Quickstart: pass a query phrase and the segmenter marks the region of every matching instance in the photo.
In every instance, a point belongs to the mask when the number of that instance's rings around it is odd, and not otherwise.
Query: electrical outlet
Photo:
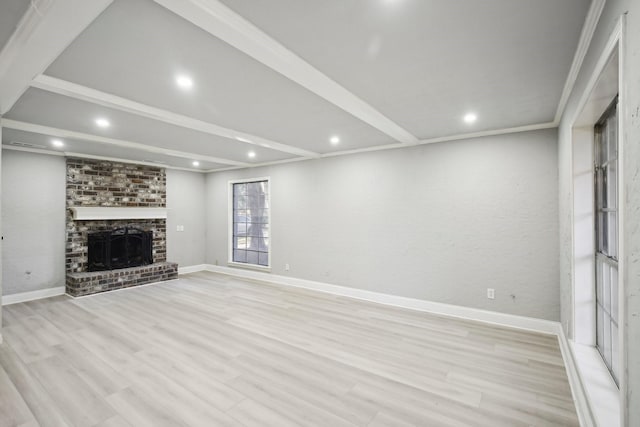
[[[490,299],[495,299],[495,289],[491,288],[488,288],[487,291],[487,298]]]
[[[285,264],[285,271],[289,271],[290,270],[290,266],[289,264]]]

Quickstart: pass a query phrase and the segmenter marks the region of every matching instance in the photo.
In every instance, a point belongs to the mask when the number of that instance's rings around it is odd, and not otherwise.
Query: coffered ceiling
[[[268,0],[6,0],[0,3],[0,106],[3,146],[129,160],[204,171],[257,165],[453,139],[466,135],[506,132],[554,126],[580,55],[576,55],[590,4],[588,0],[539,1],[519,0]],[[469,124],[463,118],[471,112],[477,119]]]

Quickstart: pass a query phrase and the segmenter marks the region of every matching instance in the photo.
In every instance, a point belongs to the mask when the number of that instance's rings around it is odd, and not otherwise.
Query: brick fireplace
[[[86,159],[67,158],[66,190],[66,292],[73,296],[85,295],[165,280],[177,278],[177,263],[166,262],[166,208],[166,177],[164,169],[146,166]],[[103,271],[88,271],[88,237],[90,233],[110,231],[124,228],[133,228],[147,231],[152,234],[151,250],[153,263],[135,267]],[[92,212],[89,214],[80,214],[82,210]],[[165,212],[164,218],[157,212]]]

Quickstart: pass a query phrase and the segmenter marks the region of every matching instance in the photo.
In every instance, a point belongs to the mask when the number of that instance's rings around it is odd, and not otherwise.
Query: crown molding
[[[347,112],[394,139],[405,144],[417,144],[419,139],[345,88],[318,70],[244,18],[217,0],[154,0],[159,4],[244,53]]]
[[[262,167],[269,166],[291,163],[322,158],[323,156],[312,158],[300,158],[302,157],[286,159],[251,164],[247,167],[238,166],[207,170],[208,171],[204,171],[208,173],[215,172],[220,172],[250,168]],[[398,146],[403,147],[408,147],[402,144],[398,144]]]
[[[448,136],[423,139],[419,141],[416,145],[421,145],[452,141],[501,135],[506,134],[511,134],[539,130],[555,128],[557,124],[553,122],[544,123],[515,127],[490,130],[469,133],[457,134]],[[369,147],[359,149],[339,151],[323,154],[322,157],[330,157],[353,154],[393,149],[402,148],[405,146],[401,144],[389,144],[385,145]]]
[[[30,5],[7,43],[0,53],[0,115],[9,111],[22,94],[27,90],[33,76],[42,73],[58,56],[87,26],[111,4],[113,0],[31,0]]]
[[[505,128],[468,133],[459,134],[441,137],[424,139],[420,140],[417,145],[422,145],[453,141],[470,139],[509,134],[513,134],[538,130],[551,129],[556,128],[557,124],[553,122],[542,123],[509,128]],[[401,144],[390,144],[351,150],[340,151],[323,154],[322,157],[330,157],[353,154],[378,151],[401,148],[406,148]]]
[[[175,157],[193,160],[199,160],[228,165],[246,167],[251,164],[242,162],[221,158],[162,148],[125,140],[111,138],[40,125],[12,120],[3,118],[0,122],[1,126],[11,129],[73,140],[80,140],[86,142],[104,144],[143,151]]]
[[[234,143],[246,143],[303,157],[318,157],[317,153],[236,130],[223,127],[215,124],[140,103],[124,98],[43,74],[36,77],[31,83],[32,87],[80,100],[144,117],[208,134],[227,138]]]
[[[515,127],[490,130],[471,133],[459,134],[443,137],[433,138],[420,140],[417,145],[422,145],[445,142],[510,134],[557,128],[559,126],[554,122],[548,122],[544,123]],[[407,145],[399,143],[390,144],[363,148],[350,150],[345,150],[322,154],[319,158],[326,158],[349,155],[388,150],[392,149],[407,148]],[[208,173],[222,172],[247,168],[261,167],[310,160],[309,158],[295,158],[276,161],[251,164],[247,167],[241,166],[235,166],[217,169],[207,170]]]
[[[554,123],[558,124],[560,122],[570,95],[574,87],[581,68],[587,53],[605,5],[606,0],[592,0],[590,7],[587,13],[580,37],[568,76],[567,77],[559,103],[555,114]]]

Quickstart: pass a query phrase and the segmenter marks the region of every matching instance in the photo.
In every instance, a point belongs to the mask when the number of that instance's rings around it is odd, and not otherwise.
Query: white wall
[[[196,173],[174,170],[167,170],[167,206],[168,210],[167,227],[167,260],[178,263],[180,267],[199,265],[205,263],[205,244],[206,240],[205,219],[205,175],[201,173]],[[177,225],[185,226],[183,232],[177,232]]]
[[[385,293],[552,320],[559,319],[557,222],[557,136],[555,129],[430,145],[211,174],[207,176],[208,263],[227,264],[227,193],[229,180],[270,175],[272,188],[272,268],[273,273]],[[496,300],[487,300],[487,287],[496,288]],[[291,271],[284,271],[284,263],[290,264]]]
[[[65,280],[65,159],[61,157],[6,150],[2,152],[2,216],[3,242],[2,261],[3,295],[7,295],[64,286]]]

